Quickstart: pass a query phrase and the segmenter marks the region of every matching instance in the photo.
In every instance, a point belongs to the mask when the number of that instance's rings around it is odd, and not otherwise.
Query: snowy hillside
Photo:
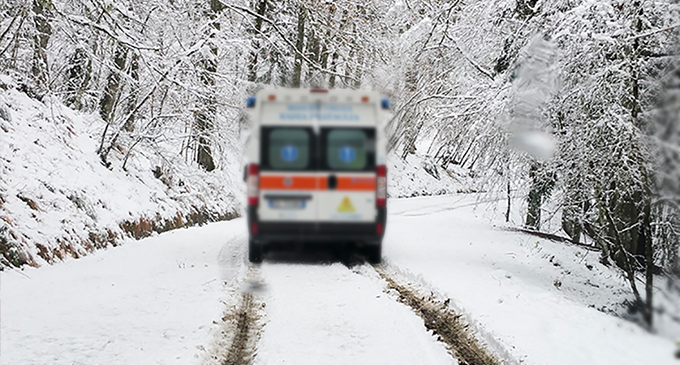
[[[441,195],[472,192],[476,190],[477,181],[472,178],[469,171],[453,166],[446,169],[433,163],[429,157],[418,154],[409,154],[404,161],[395,154],[389,154],[388,159],[388,192],[389,196],[394,198],[421,196]]]
[[[42,103],[17,90],[18,85],[4,75],[0,80],[0,212],[0,247],[3,265],[41,265],[69,257],[80,257],[96,249],[119,245],[129,238],[139,238],[174,228],[236,217],[239,213],[239,200],[241,186],[229,167],[208,173],[184,161],[181,156],[169,161],[142,147],[132,152],[125,171],[115,162],[109,170],[104,166],[96,153],[98,142],[96,123],[102,123],[98,116],[74,112],[59,101],[48,97]],[[112,155],[116,162],[126,157],[127,150],[121,150]]]

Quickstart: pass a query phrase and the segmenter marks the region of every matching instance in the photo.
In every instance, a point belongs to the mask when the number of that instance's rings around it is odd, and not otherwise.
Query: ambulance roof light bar
[[[246,99],[246,108],[254,108],[256,105],[256,97],[251,96]],[[388,99],[382,98],[380,101],[381,108],[386,110],[390,109],[390,103]],[[311,89],[309,93],[329,93],[328,89]],[[268,101],[275,101],[277,96],[271,93],[268,97]],[[361,102],[368,102],[369,98],[367,96],[363,96]]]

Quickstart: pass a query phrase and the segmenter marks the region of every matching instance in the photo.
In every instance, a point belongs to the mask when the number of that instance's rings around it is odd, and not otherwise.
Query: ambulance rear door
[[[269,99],[263,106],[260,122],[260,152],[260,204],[258,210],[258,219],[263,222],[274,223],[315,223],[317,219],[318,194],[317,149],[317,135],[311,122],[306,116],[307,112],[299,113],[295,110],[300,109],[300,104]]]
[[[339,104],[330,103],[321,105],[318,117],[319,127],[318,150],[319,181],[320,185],[318,193],[318,219],[320,223],[374,223],[377,217],[376,202],[376,174],[377,104],[357,101],[353,103]]]

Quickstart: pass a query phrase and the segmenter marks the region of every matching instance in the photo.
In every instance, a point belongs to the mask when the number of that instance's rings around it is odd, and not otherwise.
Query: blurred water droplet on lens
[[[525,131],[521,132],[515,132],[512,136],[510,141],[513,148],[526,152],[534,158],[540,161],[545,161],[551,158],[556,146],[556,142],[550,134],[539,131]]]

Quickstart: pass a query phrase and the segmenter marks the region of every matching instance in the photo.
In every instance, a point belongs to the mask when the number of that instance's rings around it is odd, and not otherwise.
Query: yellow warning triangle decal
[[[350,197],[345,196],[340,204],[337,209],[338,212],[345,213],[351,213],[355,212],[355,209],[349,198]]]

